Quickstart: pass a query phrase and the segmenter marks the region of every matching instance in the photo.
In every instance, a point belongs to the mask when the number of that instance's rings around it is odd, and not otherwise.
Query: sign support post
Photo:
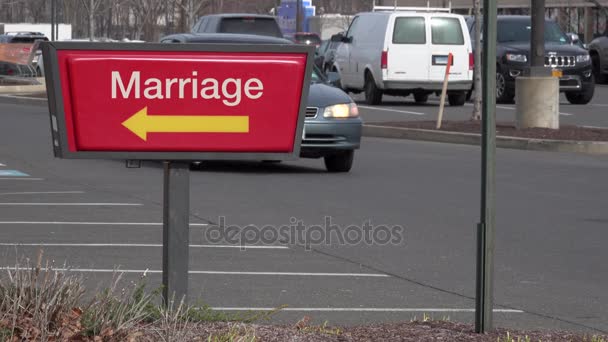
[[[492,329],[493,321],[493,276],[495,209],[495,184],[496,124],[495,120],[496,108],[496,48],[497,26],[497,0],[483,0],[483,35],[482,86],[482,133],[481,148],[482,152],[481,179],[481,199],[480,222],[477,227],[477,247],[475,313],[475,332],[484,333]]]
[[[189,175],[189,163],[166,161],[164,165],[164,180],[163,229],[163,272],[162,276],[164,305],[168,305],[173,301],[179,302],[186,299],[188,286],[189,252],[189,210],[190,206]]]

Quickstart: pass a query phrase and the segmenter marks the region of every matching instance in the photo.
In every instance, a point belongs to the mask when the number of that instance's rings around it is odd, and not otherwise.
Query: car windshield
[[[273,18],[240,17],[236,18],[223,18],[220,25],[220,33],[236,33],[260,35],[278,37],[283,37],[277,24]]]
[[[311,76],[311,80],[310,82],[314,84],[315,83],[325,83],[326,81],[326,79],[318,69],[316,66],[313,66],[313,70]]]
[[[531,19],[523,19],[521,20],[499,20],[498,23],[497,40],[499,43],[514,42],[520,42],[529,43],[531,38]],[[545,43],[562,44],[570,44],[566,36],[555,22],[551,21],[545,21]]]

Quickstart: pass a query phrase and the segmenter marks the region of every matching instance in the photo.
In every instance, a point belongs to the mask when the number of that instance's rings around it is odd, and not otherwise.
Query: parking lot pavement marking
[[[242,272],[234,271],[201,271],[191,270],[187,273],[195,275],[205,274],[210,275],[251,275],[274,276],[316,276],[339,277],[361,277],[384,278],[390,278],[390,275],[377,273],[326,273],[304,272],[258,272],[246,271]],[[90,268],[86,269],[82,268],[40,268],[41,271],[75,272],[82,273],[125,273],[148,274],[161,274],[163,270],[138,269],[140,270],[124,269],[96,269]],[[15,271],[16,267],[4,267],[1,270]]]
[[[471,312],[475,312],[475,309],[471,308],[363,308],[359,307],[355,308],[333,308],[329,307],[315,308],[293,307],[287,307],[280,310],[283,311],[310,312],[435,312],[442,313],[440,312],[450,313]],[[219,311],[276,311],[276,308],[268,307],[211,307],[212,310]],[[524,313],[524,310],[510,309],[493,309],[493,312],[498,313]]]
[[[505,106],[497,105],[496,108],[500,109],[511,110],[515,111],[516,109],[516,107],[514,106]],[[574,114],[562,112],[558,113],[563,116],[570,116],[574,115]],[[473,105],[474,104],[467,103],[464,105],[472,107]]]
[[[0,246],[17,247],[31,247],[29,246],[38,247],[136,247],[162,247],[162,244],[122,244],[100,243],[0,243]],[[227,248],[250,249],[289,249],[289,246],[279,246],[247,245],[222,245],[205,244],[201,245],[190,245],[189,248]]]
[[[20,171],[16,170],[0,170],[0,176],[5,177],[29,177],[29,175]]]
[[[0,163],[0,167],[5,167],[6,165],[2,163]]]
[[[99,225],[103,226],[105,225],[128,226],[162,226],[164,223],[134,222],[80,222],[58,221],[0,221],[0,225],[86,225],[93,225],[97,226]],[[192,227],[206,226],[209,224],[203,223],[190,223],[191,228]]]
[[[66,203],[58,202],[54,203],[50,202],[33,202],[29,203],[25,202],[20,202],[22,203],[17,202],[13,203],[9,202],[0,203],[0,206],[143,206],[143,204],[137,203]]]
[[[401,113],[421,116],[426,115],[425,113],[409,111],[400,110],[387,108],[375,107],[358,105],[359,108],[370,109],[382,111],[396,112]]]
[[[0,195],[32,195],[51,194],[83,194],[86,192],[82,191],[46,191],[44,192],[12,192],[0,193]]]
[[[9,180],[30,181],[42,181],[45,179],[41,178],[19,178],[21,177],[16,178],[12,178],[0,177],[0,180]]]

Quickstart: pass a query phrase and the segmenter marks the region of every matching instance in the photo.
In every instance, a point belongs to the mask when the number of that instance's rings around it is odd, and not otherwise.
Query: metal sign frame
[[[81,42],[41,42],[46,78],[46,84],[50,117],[53,149],[56,157],[68,159],[112,159],[135,160],[245,160],[293,160],[299,157],[302,138],[301,133],[303,129],[310,82],[313,69],[314,48],[312,46],[292,44],[219,44],[197,43],[172,44],[152,43],[103,43]],[[298,117],[292,152],[214,152],[132,151],[90,151],[74,152],[69,150],[62,89],[60,78],[60,71],[57,54],[61,50],[129,51],[178,52],[275,53],[286,54],[306,54],[307,56],[300,100]]]

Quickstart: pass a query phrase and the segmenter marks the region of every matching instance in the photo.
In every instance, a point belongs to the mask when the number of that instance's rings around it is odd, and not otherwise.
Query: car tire
[[[414,98],[416,103],[426,103],[428,100],[429,94],[424,92],[414,92]]]
[[[466,92],[464,91],[462,92],[448,94],[448,101],[451,107],[452,106],[462,106],[465,104],[466,100]]]
[[[373,77],[370,73],[366,73],[364,86],[365,98],[367,104],[372,105],[378,105],[381,103],[383,94],[381,90],[377,88],[375,81]]]
[[[497,71],[496,76],[496,101],[499,103],[512,103],[514,99],[515,95],[511,93],[507,87],[505,76],[499,71]]]
[[[585,88],[579,92],[566,92],[565,95],[567,99],[571,104],[580,105],[584,105],[589,103],[592,99],[594,94],[595,84],[595,80],[592,75],[592,79],[590,83],[589,87]]]
[[[347,89],[344,88],[342,84],[341,78],[337,81],[336,82],[335,87],[339,88],[348,93]],[[334,72],[338,73],[338,70],[335,65],[334,67],[332,67],[331,71]]]
[[[354,157],[354,150],[345,151],[330,155],[324,157],[324,161],[326,168],[328,172],[337,173],[349,172],[352,168]]]
[[[599,84],[604,84],[608,82],[608,77],[604,74],[601,71],[600,60],[598,55],[594,54],[593,56],[592,54],[592,62],[593,72],[595,79],[595,81]]]

